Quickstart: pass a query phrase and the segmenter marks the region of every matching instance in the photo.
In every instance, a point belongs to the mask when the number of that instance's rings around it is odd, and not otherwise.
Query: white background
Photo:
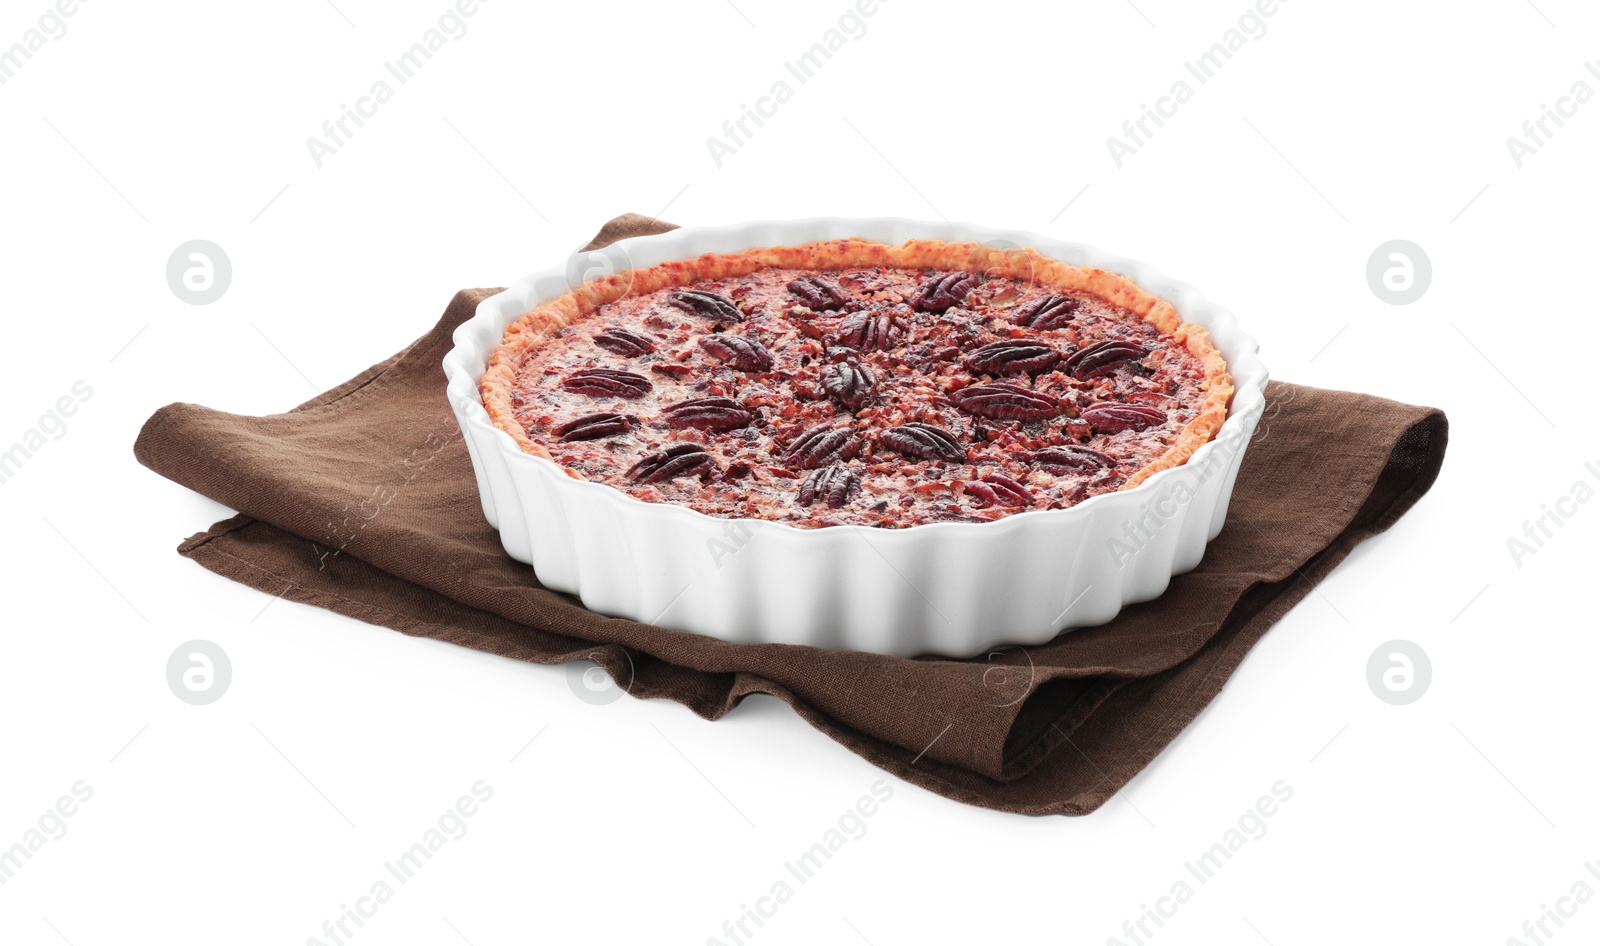
[[[1158,897],[1278,779],[1293,787],[1293,800],[1146,942],[1503,943],[1569,892],[1600,853],[1594,802],[1594,564],[1600,503],[1564,504],[1576,514],[1519,567],[1506,543],[1600,464],[1593,417],[1592,290],[1600,104],[1586,104],[1518,169],[1505,141],[1587,74],[1600,14],[1575,0],[1284,4],[1208,84],[1182,68],[1238,22],[1246,0],[1111,0],[1045,5],[890,0],[803,86],[783,68],[839,21],[846,0],[516,5],[491,1],[319,169],[305,145],[447,11],[446,0],[127,4],[92,0],[0,87],[0,307],[4,328],[0,448],[23,436],[80,379],[94,390],[66,427],[0,487],[5,586],[0,651],[0,847],[15,843],[79,779],[94,795],[0,890],[0,939],[8,943],[304,943],[357,898],[478,779],[495,795],[348,943],[705,942],[758,897],[880,777],[894,793],[853,840],[746,943],[1105,942]],[[280,411],[382,359],[430,327],[457,288],[498,285],[552,264],[624,210],[693,225],[823,214],[937,217],[1048,233],[1147,260],[1238,313],[1276,377],[1446,408],[1453,441],[1439,484],[1394,530],[1364,546],[1259,644],[1213,706],[1141,775],[1094,816],[1029,818],[970,808],[892,779],[817,734],[774,699],[754,698],[716,725],[666,701],[583,702],[560,667],[531,666],[392,632],[235,586],[172,553],[177,541],[229,512],[137,466],[129,448],[144,417],[174,399],[250,414]],[[196,637],[218,643],[232,659],[232,688],[207,707],[176,700],[164,677],[169,653]],[[1367,286],[1367,256],[1393,238],[1415,240],[1433,260],[1433,284],[1416,304],[1389,306]],[[235,269],[227,294],[206,307],[181,302],[164,278],[173,248],[198,237],[223,246]],[[1431,656],[1433,684],[1417,703],[1392,707],[1367,689],[1368,656],[1401,637]],[[1183,77],[1194,98],[1119,170],[1104,141]],[[705,142],[782,78],[793,98],[718,169]],[[47,2],[6,0],[0,48],[23,39]],[[1600,905],[1577,908],[1547,942],[1600,937]]]

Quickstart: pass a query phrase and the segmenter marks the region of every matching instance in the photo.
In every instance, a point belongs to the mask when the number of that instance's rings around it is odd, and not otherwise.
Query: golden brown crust
[[[511,402],[518,368],[529,353],[553,332],[597,311],[604,304],[627,295],[644,295],[671,286],[685,285],[700,279],[727,279],[767,268],[830,270],[872,267],[981,272],[991,276],[1020,278],[1057,289],[1091,293],[1138,315],[1181,344],[1204,364],[1206,398],[1195,417],[1180,430],[1174,443],[1165,453],[1128,477],[1121,489],[1131,489],[1158,471],[1183,464],[1201,446],[1215,437],[1225,420],[1234,388],[1226,363],[1202,327],[1181,321],[1174,307],[1118,273],[1056,261],[1027,248],[1002,249],[975,243],[911,240],[897,246],[853,238],[788,246],[759,248],[732,254],[709,254],[598,278],[537,306],[507,327],[503,343],[493,352],[480,385],[484,405],[493,423],[513,437],[524,452],[550,459],[549,451],[529,436],[516,419]],[[563,468],[570,477],[582,478],[577,472]]]

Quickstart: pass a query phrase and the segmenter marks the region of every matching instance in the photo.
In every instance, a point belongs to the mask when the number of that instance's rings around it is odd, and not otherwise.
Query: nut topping
[[[1143,358],[1148,352],[1143,346],[1135,342],[1119,340],[1107,340],[1087,346],[1068,357],[1062,367],[1065,372],[1080,380],[1087,380],[1111,372],[1117,364],[1125,360]]]
[[[850,428],[837,428],[825,424],[813,428],[803,434],[790,445],[784,456],[787,462],[805,469],[814,469],[835,460],[847,460],[856,456],[863,445],[858,435]]]
[[[721,295],[703,291],[691,290],[672,293],[667,299],[667,303],[687,313],[704,317],[720,323],[744,321],[745,315],[733,302]]]
[[[598,439],[629,431],[631,418],[617,413],[602,412],[585,415],[560,425],[553,430],[559,436],[559,442],[568,442]]]
[[[1041,331],[1045,331],[1062,328],[1073,319],[1079,306],[1078,301],[1065,296],[1052,294],[1032,301],[1017,308],[1013,317],[1013,323]]]
[[[925,284],[915,303],[915,308],[919,311],[940,314],[965,301],[966,297],[978,284],[978,277],[970,273],[950,273],[932,278]]]
[[[655,351],[654,341],[644,334],[615,328],[598,333],[593,340],[596,345],[608,351],[627,357],[635,357]]]
[[[678,443],[659,452],[649,455],[630,468],[626,475],[632,481],[645,484],[664,482],[683,476],[694,475],[703,475],[715,468],[715,462],[701,445],[690,443]]]
[[[727,431],[747,426],[755,416],[737,401],[726,397],[704,397],[685,401],[665,407],[662,411],[662,416],[673,429],[693,428],[714,431]]]
[[[878,438],[879,444],[904,455],[918,459],[931,461],[960,462],[966,460],[966,449],[948,430],[922,422],[909,422],[898,427],[883,431]]]
[[[801,506],[809,506],[820,499],[830,508],[838,508],[845,504],[859,491],[860,483],[857,474],[841,464],[833,465],[816,470],[806,477],[798,490],[797,501]]]
[[[1166,414],[1158,409],[1146,406],[1126,404],[1095,404],[1083,410],[1079,416],[1098,433],[1116,433],[1128,430],[1140,430],[1166,421]]]
[[[1050,370],[1061,359],[1061,353],[1048,345],[1023,339],[1011,339],[991,343],[980,348],[967,357],[965,364],[973,373],[995,376],[1024,373],[1032,375]]]
[[[766,372],[774,366],[774,358],[771,352],[757,341],[747,336],[728,333],[719,333],[703,336],[699,340],[699,345],[715,358],[730,363],[739,370],[747,372]]]
[[[643,377],[630,372],[611,369],[594,368],[577,372],[561,382],[561,387],[570,392],[588,395],[592,397],[616,397],[635,399],[642,397],[653,389],[651,382]]]
[[[870,369],[852,357],[833,364],[823,375],[822,384],[825,391],[846,410],[853,413],[866,405],[871,398],[877,379]]]
[[[898,344],[909,323],[893,313],[862,310],[849,315],[840,321],[834,340],[837,344],[864,351],[876,349],[887,350]]]
[[[1141,318],[1118,293],[1100,295],[1081,284],[1055,281],[1053,268],[1024,279],[1006,264],[985,271],[982,250],[931,253],[913,246],[914,266],[874,249],[835,269],[790,268],[758,255],[728,266],[702,259],[673,264],[578,321],[529,319],[540,335],[507,336],[498,371],[482,385],[499,398],[496,425],[513,433],[518,425],[571,475],[613,486],[645,501],[674,503],[718,518],[779,520],[805,528],[851,525],[894,529],[944,521],[989,522],[1026,511],[1062,509],[1117,489],[1154,463],[1204,436],[1183,426],[1210,408],[1214,364],[1201,336],[1189,339]],[[814,256],[826,266],[853,247],[827,243]],[[692,269],[708,274],[691,280],[677,278]]]
[[[846,296],[834,283],[816,275],[805,275],[790,281],[785,288],[807,308],[818,312],[838,309],[846,303]]]
[[[988,418],[1023,421],[1031,421],[1048,419],[1060,413],[1061,408],[1056,399],[1010,382],[991,382],[963,388],[950,395],[951,402],[960,409],[969,413]]]
[[[1105,454],[1087,447],[1069,444],[1039,450],[1032,456],[1032,462],[1042,470],[1056,475],[1075,474],[1097,474],[1103,469],[1114,468],[1117,462]]]
[[[1031,505],[1034,501],[1034,496],[1028,489],[1003,475],[990,473],[983,475],[979,482],[968,482],[964,484],[965,491],[979,500],[982,505],[1017,506]]]

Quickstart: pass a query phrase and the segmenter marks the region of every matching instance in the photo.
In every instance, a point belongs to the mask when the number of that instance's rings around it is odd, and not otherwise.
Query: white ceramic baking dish
[[[532,565],[543,586],[575,595],[593,611],[739,642],[767,642],[860,650],[895,655],[974,656],[1000,644],[1040,644],[1066,629],[1105,623],[1127,605],[1160,596],[1173,576],[1194,568],[1222,526],[1239,464],[1263,409],[1267,371],[1256,356],[1258,344],[1196,290],[1141,263],[1043,236],[951,223],[888,219],[819,218],[684,229],[619,242],[522,279],[479,305],[474,316],[457,329],[444,364],[450,400],[470,451],[483,510],[512,558]],[[1175,305],[1181,318],[1206,328],[1228,365],[1237,389],[1223,428],[1182,466],[1156,473],[1133,489],[1096,496],[1068,509],[1027,512],[984,523],[946,522],[895,530],[842,526],[810,530],[758,519],[719,519],[676,505],[643,502],[606,485],[571,478],[549,460],[522,452],[511,436],[491,424],[477,386],[508,325],[537,304],[594,277],[701,255],[847,237],[897,244],[911,238],[987,243],[1001,250],[1022,246],[1059,260],[1118,272]]]

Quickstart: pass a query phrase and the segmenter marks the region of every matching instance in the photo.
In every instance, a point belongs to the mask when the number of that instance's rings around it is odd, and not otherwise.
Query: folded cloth
[[[433,329],[396,355],[285,414],[250,418],[181,402],[160,409],[145,423],[134,448],[144,465],[240,512],[181,543],[179,553],[247,586],[405,632],[542,664],[593,658],[635,697],[675,699],[707,719],[718,719],[752,691],[773,694],[843,746],[899,777],[959,801],[1010,812],[1084,814],[1095,810],[1157,755],[1216,696],[1253,644],[1361,541],[1388,528],[1432,486],[1446,450],[1447,420],[1441,411],[1363,395],[1273,382],[1260,426],[1242,461],[1225,526],[1195,570],[1176,578],[1157,600],[1128,607],[1107,625],[1066,632],[1049,643],[967,659],[909,659],[789,645],[739,644],[596,614],[572,597],[542,588],[530,567],[509,559],[481,511],[470,460],[447,400],[441,359],[452,346],[451,334],[494,289],[461,290]],[[588,249],[674,225],[628,214],[605,225]]]

